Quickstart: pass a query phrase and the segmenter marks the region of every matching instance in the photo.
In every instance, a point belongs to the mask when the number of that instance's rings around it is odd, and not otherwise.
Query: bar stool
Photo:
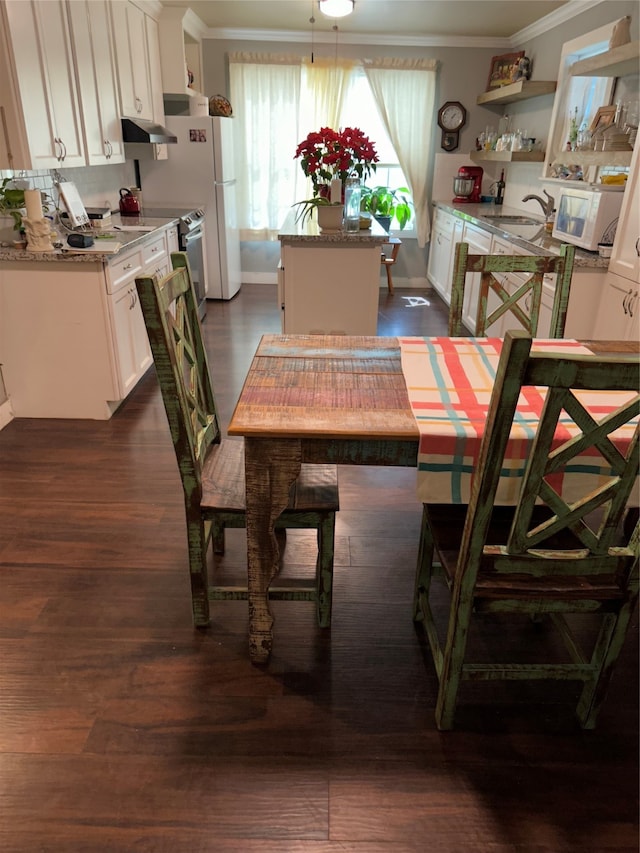
[[[390,237],[385,246],[391,246],[391,250],[388,255],[383,248],[381,255],[381,263],[384,267],[386,272],[388,288],[389,293],[393,294],[394,290],[392,277],[391,268],[396,262],[401,244],[401,239],[394,237]]]

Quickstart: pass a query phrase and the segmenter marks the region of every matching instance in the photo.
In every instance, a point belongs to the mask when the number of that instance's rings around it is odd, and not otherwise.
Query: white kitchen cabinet
[[[610,272],[607,275],[600,305],[594,338],[601,340],[640,340],[640,313],[639,284]]]
[[[77,66],[87,165],[95,165],[121,163],[125,161],[112,32],[109,4],[104,0],[73,0],[67,4]]]
[[[139,247],[117,255],[107,265],[98,260],[76,263],[62,260],[54,262],[22,261],[3,265],[0,269],[0,356],[7,393],[16,417],[45,417],[109,419],[151,365],[152,357],[134,279],[144,273],[167,273],[169,266],[167,229],[144,240]],[[29,329],[29,336],[24,335],[25,322]]]
[[[461,241],[463,228],[463,221],[438,207],[435,212],[428,258],[427,276],[429,281],[447,305],[451,304],[451,296],[453,259],[456,243]]]
[[[110,4],[115,43],[120,101],[123,116],[153,120],[153,111],[152,92],[149,67],[149,61],[144,12],[128,0],[113,0]]]
[[[29,170],[82,166],[86,163],[72,42],[67,15],[67,4],[61,0],[48,0],[44,2],[23,2],[19,0],[9,0],[0,5],[0,134],[3,138],[0,147],[0,169]]]
[[[158,23],[140,8],[128,0],[112,0],[109,4],[114,35],[120,109],[122,117],[138,118],[164,124],[164,109]],[[168,159],[167,146],[155,144],[151,146],[144,144],[144,156],[150,156],[157,160]],[[133,149],[139,149],[141,145],[135,145]]]
[[[609,271],[636,283],[640,282],[640,143],[636,143],[633,153],[632,162],[621,208],[609,266]]]
[[[466,276],[462,315],[462,321],[466,328],[473,334],[475,333],[480,283],[480,273],[473,273]],[[491,250],[492,234],[471,223],[464,221],[462,241],[469,245],[469,254],[488,254]],[[486,331],[488,335],[494,334],[493,326]]]

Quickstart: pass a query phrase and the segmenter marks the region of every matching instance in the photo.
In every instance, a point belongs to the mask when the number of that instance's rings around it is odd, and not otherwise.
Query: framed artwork
[[[616,108],[615,105],[599,107],[592,121],[589,129],[592,133],[605,128],[611,125],[615,117]]]
[[[511,83],[512,81],[512,75],[513,65],[519,62],[525,55],[525,51],[521,51],[492,57],[490,72],[487,84],[487,92]]]

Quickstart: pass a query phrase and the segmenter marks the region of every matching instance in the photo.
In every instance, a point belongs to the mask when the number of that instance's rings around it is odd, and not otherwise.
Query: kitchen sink
[[[498,224],[502,223],[506,224],[533,225],[541,226],[544,224],[540,219],[536,219],[525,215],[483,215],[482,218],[492,221]]]

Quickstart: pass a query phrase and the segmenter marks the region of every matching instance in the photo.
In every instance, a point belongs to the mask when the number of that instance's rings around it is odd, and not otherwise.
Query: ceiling
[[[364,35],[366,40],[383,42],[396,39],[435,38],[449,41],[465,37],[507,39],[558,10],[571,16],[577,13],[577,7],[594,4],[573,0],[356,0],[353,14],[337,21],[340,34]],[[163,5],[189,7],[210,30],[253,30],[254,39],[261,30],[267,38],[275,33],[309,34],[311,14],[315,17],[315,34],[331,33],[335,21],[320,14],[316,0],[163,0]],[[242,37],[236,33],[227,33],[227,37]]]

